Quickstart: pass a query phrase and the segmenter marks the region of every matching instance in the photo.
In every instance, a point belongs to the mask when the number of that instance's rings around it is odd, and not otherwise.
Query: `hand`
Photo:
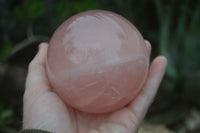
[[[146,114],[147,110],[152,102],[161,81],[165,71],[167,65],[167,61],[165,57],[160,56],[154,59],[151,65],[147,81],[146,82],[142,91],[138,97],[128,105],[120,110],[111,113],[94,115],[95,114],[89,114],[77,111],[65,105],[57,95],[53,92],[51,87],[48,81],[46,73],[45,63],[47,56],[47,52],[48,46],[45,42],[39,45],[39,51],[34,59],[30,63],[27,77],[26,82],[24,97],[23,120],[23,129],[39,129],[57,133],[132,133],[136,133],[145,114]],[[146,43],[150,56],[151,47],[150,43],[147,40]]]

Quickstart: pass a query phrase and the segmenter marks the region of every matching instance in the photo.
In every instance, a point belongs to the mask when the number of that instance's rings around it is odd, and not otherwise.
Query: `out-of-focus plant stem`
[[[16,44],[11,50],[7,58],[7,59],[11,57],[24,48],[30,45],[35,42],[47,42],[49,41],[49,37],[41,35],[34,35],[33,30],[32,31],[33,27],[33,26],[32,22],[29,22],[28,26],[27,27],[27,38],[23,40],[23,41]]]

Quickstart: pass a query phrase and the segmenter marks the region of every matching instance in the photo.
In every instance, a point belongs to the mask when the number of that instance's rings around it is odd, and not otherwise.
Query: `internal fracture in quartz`
[[[66,104],[78,110],[90,113],[102,113],[114,111],[121,108],[126,105],[138,95],[145,81],[148,72],[149,58],[146,46],[143,38],[137,29],[126,19],[114,13],[100,10],[94,10],[92,11],[88,11],[75,15],[64,22],[55,32],[50,41],[47,58],[47,72],[49,80],[52,86],[63,101]]]

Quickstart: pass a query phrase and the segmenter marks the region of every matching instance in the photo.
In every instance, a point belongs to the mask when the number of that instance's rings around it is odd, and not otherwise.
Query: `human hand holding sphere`
[[[48,44],[41,44],[39,52],[30,64],[26,84],[26,90],[24,96],[24,129],[31,128],[40,129],[49,131],[62,133],[67,132],[104,132],[108,131],[113,132],[119,131],[127,133],[132,132],[136,132],[138,127],[144,116],[153,98],[160,83],[166,68],[166,59],[161,56],[156,58],[151,65],[147,78],[140,91],[136,92],[135,97],[137,98],[129,98],[133,101],[129,102],[129,104],[125,105],[124,104],[117,108],[112,113],[109,109],[108,113],[99,114],[95,114],[85,113],[76,109],[70,105],[64,103],[64,98],[60,99],[58,95],[52,91],[52,87],[48,80],[46,70],[47,52]],[[145,43],[147,58],[148,60],[150,54],[151,48],[150,44],[147,40]],[[128,57],[127,53],[122,51],[121,54],[126,57]],[[116,74],[112,71],[107,70],[111,74]],[[95,54],[91,51],[90,55],[91,53],[95,58]],[[88,57],[83,57],[83,59],[88,60]],[[121,57],[117,62],[120,61],[121,63]],[[128,79],[126,82],[131,83]],[[131,73],[131,69],[127,72]],[[114,50],[112,54],[116,52]],[[105,58],[105,64],[107,61]],[[119,71],[122,67],[119,67]],[[96,113],[101,113],[101,111]],[[114,57],[110,57],[111,59]],[[131,50],[131,48],[128,49]],[[67,67],[70,68],[70,66]]]

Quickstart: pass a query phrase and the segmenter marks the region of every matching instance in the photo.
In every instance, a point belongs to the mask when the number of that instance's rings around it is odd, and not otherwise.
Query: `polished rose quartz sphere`
[[[75,15],[64,22],[56,31],[50,41],[47,58],[47,72],[49,80],[52,86],[61,99],[68,105],[80,111],[91,113],[102,113],[114,111],[121,108],[126,105],[136,97],[141,90],[148,73],[149,58],[146,46],[143,38],[136,28],[126,19],[114,13],[106,11],[96,10],[88,11]]]

